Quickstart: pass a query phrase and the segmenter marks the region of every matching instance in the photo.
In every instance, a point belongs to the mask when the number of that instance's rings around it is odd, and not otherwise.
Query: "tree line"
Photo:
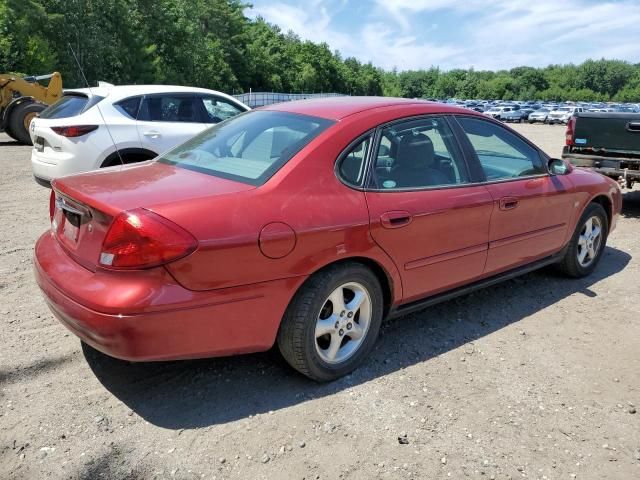
[[[248,5],[239,0],[0,0],[0,72],[35,74],[61,71],[66,87],[83,87],[84,81],[68,46],[73,48],[90,84],[103,80],[117,84],[165,83],[197,86],[235,93],[253,91],[301,92],[335,92],[353,95],[380,95],[423,98],[472,98],[513,100],[640,101],[640,65],[617,60],[589,60],[579,65],[553,65],[543,68],[521,67],[493,72],[470,69],[441,70],[437,67],[410,71],[387,71],[354,58],[344,58],[326,44],[303,40],[293,32],[284,32],[260,18],[250,19],[245,14]]]

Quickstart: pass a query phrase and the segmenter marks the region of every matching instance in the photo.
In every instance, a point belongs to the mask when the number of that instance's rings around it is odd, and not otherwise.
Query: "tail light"
[[[165,264],[186,256],[193,252],[197,247],[197,241],[191,234],[174,223],[148,210],[140,208],[134,210],[123,212],[115,218],[108,231],[103,242],[99,262],[104,267],[119,269],[133,269],[148,268]]]
[[[55,192],[52,188],[51,192],[49,204],[49,210],[50,220],[53,220],[54,212],[55,214],[56,196]]]
[[[567,127],[565,137],[565,145],[570,146],[574,145],[575,126],[576,122],[576,117],[572,116],[567,123]]]
[[[98,125],[80,125],[78,126],[52,127],[51,128],[54,132],[62,136],[67,137],[79,137],[98,129]]]

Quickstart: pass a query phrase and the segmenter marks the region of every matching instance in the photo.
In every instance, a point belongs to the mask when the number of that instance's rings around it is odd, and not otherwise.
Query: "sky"
[[[339,50],[344,58],[352,56],[386,69],[396,68],[400,71],[437,66],[444,70],[472,67],[477,70],[499,70],[524,65],[538,67],[551,64],[580,63],[589,58],[621,59],[640,64],[640,0],[334,0],[251,0],[253,7],[245,12],[248,17],[261,16],[270,23],[278,25],[285,32],[291,30],[304,39],[328,43],[332,50]]]

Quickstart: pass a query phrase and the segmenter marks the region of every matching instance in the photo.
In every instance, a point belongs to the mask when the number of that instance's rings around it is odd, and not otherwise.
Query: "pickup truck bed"
[[[568,160],[575,166],[592,169],[617,180],[624,186],[630,189],[635,181],[640,181],[640,114],[634,113],[578,113],[572,118],[567,127],[567,145],[564,147],[562,157]]]

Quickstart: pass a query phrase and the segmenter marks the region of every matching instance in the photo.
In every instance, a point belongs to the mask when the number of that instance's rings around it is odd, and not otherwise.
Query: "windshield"
[[[39,117],[45,119],[52,119],[73,117],[82,113],[101,101],[105,97],[94,95],[90,100],[88,96],[80,94],[67,94],[55,103],[45,109],[40,113]]]
[[[299,151],[334,122],[329,120],[303,115],[284,112],[268,111],[253,111],[236,116],[209,129],[160,157],[159,161],[195,171],[254,185],[262,185]]]
[[[557,111],[562,112],[568,112],[572,110],[573,109],[571,109],[567,107],[561,107],[557,109]]]

